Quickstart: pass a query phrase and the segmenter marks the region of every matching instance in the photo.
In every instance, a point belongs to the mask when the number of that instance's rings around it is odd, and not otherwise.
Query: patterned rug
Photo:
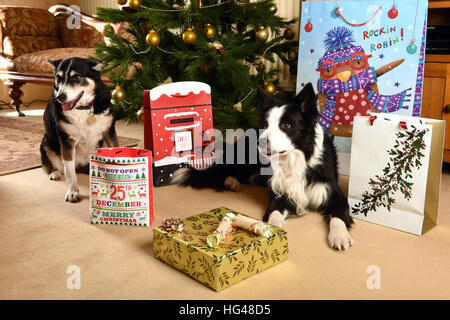
[[[44,124],[14,119],[4,117],[0,117],[0,176],[34,168],[41,166],[39,149],[42,137],[44,133]],[[130,147],[138,145],[139,140],[130,138],[119,137],[119,146]]]

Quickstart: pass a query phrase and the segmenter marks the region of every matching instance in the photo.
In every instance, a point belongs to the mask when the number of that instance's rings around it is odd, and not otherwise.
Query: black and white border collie
[[[348,230],[354,222],[349,214],[349,207],[347,199],[338,186],[337,160],[335,148],[331,138],[322,128],[317,121],[319,114],[317,107],[317,100],[312,86],[309,82],[290,104],[284,104],[273,97],[266,94],[263,89],[258,88],[258,101],[260,112],[260,126],[262,130],[259,140],[259,151],[269,157],[273,174],[266,180],[259,173],[263,164],[256,165],[218,164],[206,170],[196,170],[192,168],[184,168],[177,171],[172,181],[181,185],[197,188],[209,187],[218,190],[230,189],[237,192],[240,183],[259,181],[266,181],[271,196],[269,205],[263,220],[277,226],[281,226],[288,215],[292,214],[302,216],[306,210],[319,212],[324,216],[330,227],[328,237],[330,246],[341,251],[347,250],[354,242]]]
[[[89,169],[89,155],[105,144],[109,147],[119,146],[115,129],[115,122],[112,112],[110,100],[110,92],[101,79],[100,71],[107,65],[85,59],[79,58],[68,58],[63,60],[49,61],[55,68],[54,90],[44,113],[45,132],[40,147],[42,165],[49,175],[50,180],[59,180],[64,173],[67,187],[65,198],[67,202],[78,202],[80,199],[76,173],[76,169]]]

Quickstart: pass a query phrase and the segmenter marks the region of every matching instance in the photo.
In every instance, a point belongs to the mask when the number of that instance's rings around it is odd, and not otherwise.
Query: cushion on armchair
[[[20,56],[13,60],[17,72],[31,73],[44,74],[52,74],[54,70],[54,66],[47,61],[50,60],[58,60],[66,58],[73,57],[87,58],[95,55],[95,48],[58,48],[54,49],[46,50],[36,52],[28,53]]]
[[[3,53],[5,57],[12,59],[21,55],[31,52],[55,48],[62,47],[59,35],[57,23],[55,18],[51,13],[46,10],[33,8],[13,7],[0,7],[0,18]]]
[[[96,43],[104,43],[104,37],[102,33],[95,28],[81,21],[81,29],[69,29],[67,26],[67,15],[62,14],[56,17],[61,42],[64,47],[74,47],[93,48]]]
[[[34,76],[53,76],[54,68],[47,60],[59,60],[72,57],[88,58],[95,55],[94,43],[104,43],[103,33],[93,26],[81,21],[81,29],[69,29],[67,22],[68,14],[58,13],[56,17],[50,12],[44,9],[21,7],[0,7],[0,69],[17,72]],[[104,22],[98,25],[103,27]]]

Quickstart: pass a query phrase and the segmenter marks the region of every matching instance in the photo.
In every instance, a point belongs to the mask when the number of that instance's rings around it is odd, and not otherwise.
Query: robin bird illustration
[[[364,116],[372,112],[383,112],[390,113],[409,106],[404,106],[404,102],[408,102],[410,88],[397,94],[388,96],[380,94],[377,85],[377,78],[403,63],[404,59],[397,60],[377,69],[370,66],[368,60],[373,55],[367,55],[362,47],[353,45],[355,41],[351,30],[344,27],[335,27],[327,32],[324,42],[326,52],[319,60],[317,70],[321,73],[318,82],[318,99],[321,113],[319,123],[334,136],[352,137],[353,116]]]

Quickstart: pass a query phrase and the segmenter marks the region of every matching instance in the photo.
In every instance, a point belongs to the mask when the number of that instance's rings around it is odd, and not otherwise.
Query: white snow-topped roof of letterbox
[[[211,94],[211,89],[210,85],[202,82],[192,81],[184,81],[180,82],[177,82],[166,84],[156,87],[150,91],[150,100],[154,101],[158,99],[162,94],[166,94],[169,97],[174,94],[185,95],[192,91],[194,94],[198,94],[202,91],[204,91],[208,94]]]

